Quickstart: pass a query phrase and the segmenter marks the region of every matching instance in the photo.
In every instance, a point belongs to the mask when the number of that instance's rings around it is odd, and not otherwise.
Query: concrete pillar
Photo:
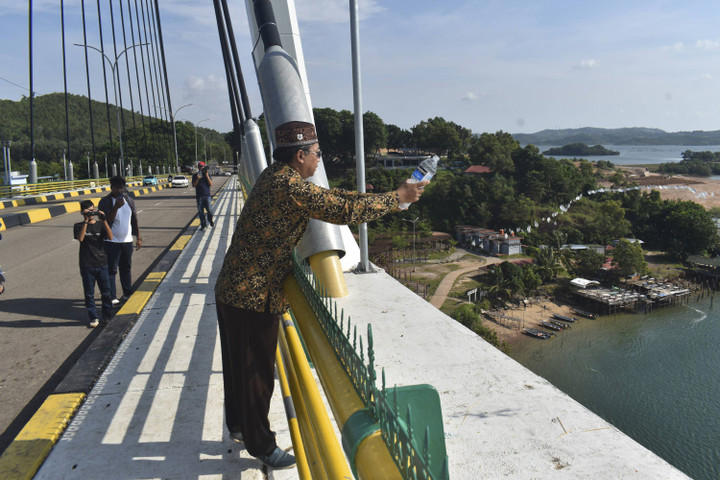
[[[72,161],[69,161],[68,164],[68,177],[68,181],[73,181],[74,179],[74,170],[73,166]]]
[[[28,179],[30,184],[36,184],[37,182],[37,164],[34,158],[33,158],[30,163],[30,170],[29,179]]]
[[[93,176],[95,179],[99,179],[99,168],[97,163],[96,160],[93,164]]]

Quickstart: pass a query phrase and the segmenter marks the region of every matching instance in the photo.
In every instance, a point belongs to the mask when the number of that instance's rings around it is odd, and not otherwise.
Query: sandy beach
[[[668,176],[656,174],[652,174],[642,177],[631,177],[630,180],[641,185],[662,185],[666,186],[679,185],[687,185],[696,191],[694,192],[684,189],[678,189],[666,188],[658,190],[664,200],[678,200],[693,201],[703,206],[707,209],[715,207],[720,207],[720,179],[714,179],[701,177],[681,176],[680,175]],[[626,167],[624,168],[630,172],[638,170],[637,168]]]
[[[554,313],[571,317],[579,318],[578,315],[573,313],[571,306],[556,303],[553,301],[544,299],[539,301],[531,303],[525,307],[519,307],[497,311],[492,311],[493,314],[503,314],[514,319],[520,320],[520,322],[509,322],[505,323],[501,320],[496,322],[486,317],[482,320],[484,325],[494,330],[497,334],[500,342],[505,342],[509,345],[511,349],[525,339],[529,338],[522,333],[522,328],[535,328],[544,329],[540,326],[540,322],[549,320]]]

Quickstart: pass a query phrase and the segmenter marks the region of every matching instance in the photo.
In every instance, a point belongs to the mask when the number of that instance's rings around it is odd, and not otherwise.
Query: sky
[[[359,0],[363,110],[376,112],[384,121],[405,129],[437,115],[471,129],[474,133],[502,131],[528,133],[546,129],[590,127],[652,127],[669,131],[720,130],[720,8],[712,1],[656,1],[484,0]],[[212,1],[184,0],[159,0],[173,108],[190,103],[176,117],[223,131],[232,129],[225,79]],[[348,0],[295,0],[313,106],[353,110]],[[28,3],[0,0],[0,98],[17,100],[28,92]],[[34,89],[37,94],[63,91],[59,1],[39,0],[33,1],[34,31]],[[79,0],[64,1],[69,92],[86,95],[83,49],[71,45],[83,42]],[[253,114],[258,117],[262,108],[250,53],[254,40],[249,34],[244,0],[228,0]],[[104,101],[100,55],[91,53],[92,97]],[[86,3],[89,44],[98,46],[96,1]],[[107,2],[103,1],[104,48],[112,50]]]

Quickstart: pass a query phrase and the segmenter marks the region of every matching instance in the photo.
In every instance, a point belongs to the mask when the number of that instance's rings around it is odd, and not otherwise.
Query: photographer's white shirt
[[[113,238],[112,240],[105,240],[116,243],[133,243],[131,223],[132,210],[127,199],[126,198],[124,205],[118,209],[111,227]],[[117,199],[113,197],[112,200],[114,206],[117,200]]]

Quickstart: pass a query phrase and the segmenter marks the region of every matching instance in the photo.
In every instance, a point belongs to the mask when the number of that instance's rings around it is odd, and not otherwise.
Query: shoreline
[[[508,326],[486,317],[483,318],[483,325],[493,330],[497,335],[500,342],[504,342],[510,347],[511,355],[514,347],[521,345],[525,339],[533,340],[522,333],[522,328],[535,328],[542,329],[540,322],[549,320],[553,313],[576,318],[579,320],[584,319],[573,312],[570,305],[562,304],[550,299],[544,299],[530,304],[524,307],[516,307],[498,311],[494,310],[493,313],[501,313],[509,317],[519,319],[521,323],[519,328]]]

